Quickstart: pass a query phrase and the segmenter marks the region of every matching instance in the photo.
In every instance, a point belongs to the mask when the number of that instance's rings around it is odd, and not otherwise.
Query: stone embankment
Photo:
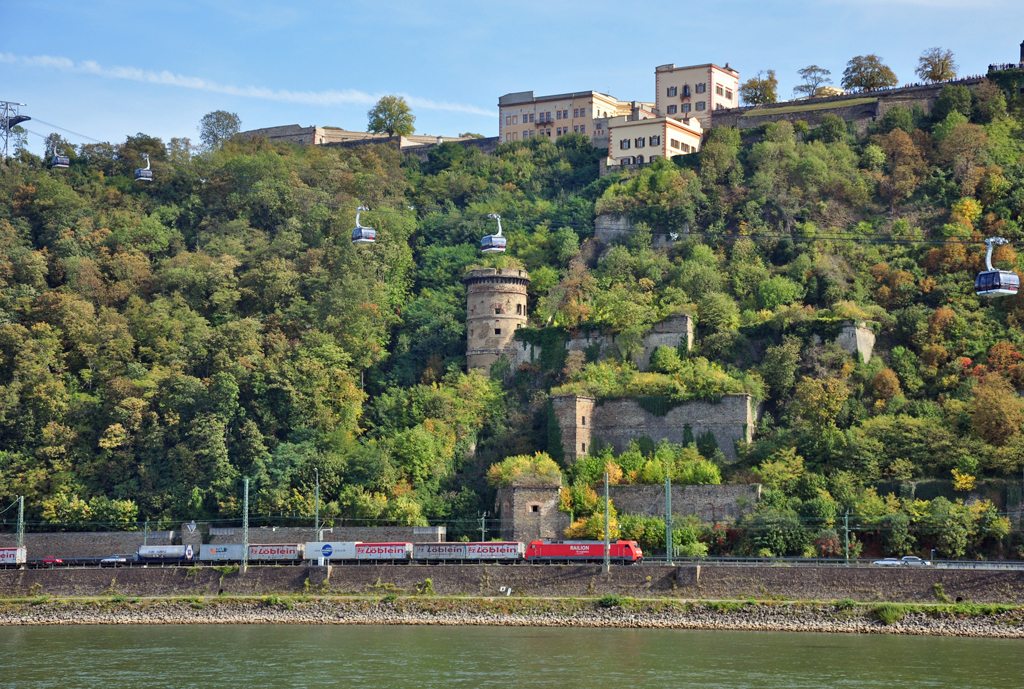
[[[615,599],[456,599],[425,596],[405,597],[389,596],[368,598],[299,597],[152,599],[60,600],[41,598],[0,603],[0,625],[167,624],[346,624],[543,626],[875,633],[1014,638],[1024,638],[1024,609],[1017,607],[945,606],[877,606],[849,603],[804,603],[752,602],[720,603]]]

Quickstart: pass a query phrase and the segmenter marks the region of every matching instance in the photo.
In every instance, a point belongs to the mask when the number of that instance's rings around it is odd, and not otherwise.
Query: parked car
[[[128,561],[126,557],[118,555],[100,559],[100,567],[119,567],[126,564]]]
[[[903,563],[899,559],[895,558],[886,558],[872,562],[873,565],[886,566],[899,566]]]
[[[57,564],[63,564],[63,560],[54,556],[45,556],[40,560],[40,564],[49,566],[53,566]]]
[[[904,556],[900,561],[901,565],[914,566],[928,566],[932,564],[930,561],[926,561],[916,556]]]

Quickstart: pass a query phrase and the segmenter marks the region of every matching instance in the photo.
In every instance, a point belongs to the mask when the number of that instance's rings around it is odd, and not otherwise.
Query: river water
[[[314,687],[321,686],[412,687],[617,687],[997,687],[1024,686],[1024,653],[1016,640],[833,634],[621,629],[403,626],[199,625],[187,626],[0,627],[0,687]]]

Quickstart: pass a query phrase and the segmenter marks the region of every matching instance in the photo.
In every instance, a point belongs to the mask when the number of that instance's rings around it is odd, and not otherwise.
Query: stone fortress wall
[[[735,443],[748,443],[752,441],[755,418],[751,395],[747,394],[723,395],[721,402],[690,401],[671,408],[664,416],[655,415],[643,408],[637,400],[627,399],[608,400],[598,404],[593,398],[573,395],[552,397],[552,405],[561,430],[563,451],[568,464],[591,452],[596,442],[611,445],[617,454],[624,451],[632,440],[645,436],[657,442],[664,439],[681,445],[689,432],[695,438],[708,432],[713,434],[718,445],[728,461],[736,461]]]

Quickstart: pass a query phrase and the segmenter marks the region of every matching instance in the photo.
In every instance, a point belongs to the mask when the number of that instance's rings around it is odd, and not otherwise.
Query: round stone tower
[[[528,273],[524,269],[472,269],[463,280],[467,286],[467,367],[489,373],[491,366],[507,351],[514,349],[513,335],[516,329],[526,326],[527,318],[527,287],[530,281]]]

